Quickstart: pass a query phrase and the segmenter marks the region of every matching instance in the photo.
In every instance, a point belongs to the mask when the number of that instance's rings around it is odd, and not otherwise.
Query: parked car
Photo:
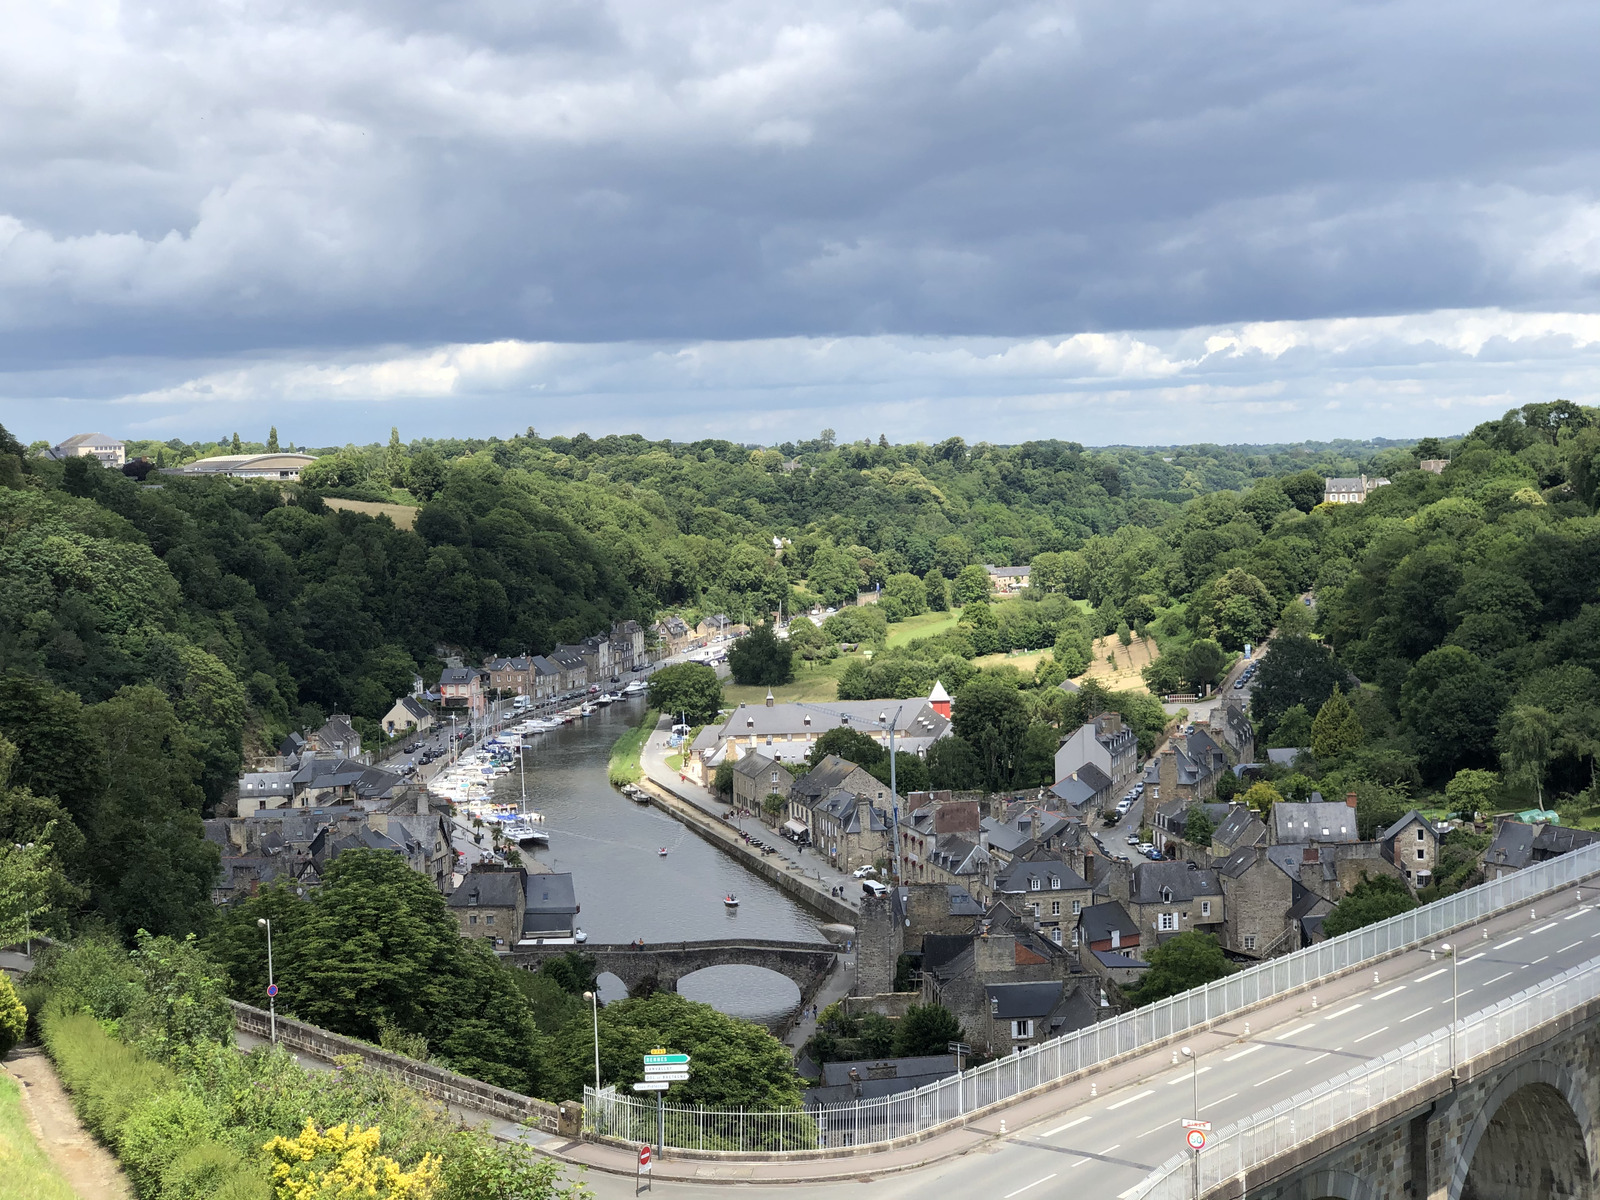
[[[1150,860],[1155,861],[1163,861],[1164,857],[1160,852],[1152,847],[1145,852],[1145,857]]]
[[[871,865],[867,865],[857,869],[853,873],[854,877],[858,879],[864,879],[876,875],[877,871],[876,867]]]
[[[1127,835],[1126,840],[1128,844],[1137,846],[1139,843],[1139,838],[1136,833]]]

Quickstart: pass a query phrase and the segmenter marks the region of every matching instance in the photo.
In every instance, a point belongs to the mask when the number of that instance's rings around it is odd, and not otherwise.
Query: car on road
[[[1126,840],[1128,844],[1137,846],[1139,843],[1139,838],[1137,833],[1127,835]]]
[[[871,865],[867,865],[857,869],[853,873],[854,877],[858,879],[864,879],[877,874],[877,868]]]
[[[1136,845],[1139,853],[1147,855],[1154,848],[1151,843],[1143,842],[1138,842]]]
[[[1155,861],[1163,861],[1164,857],[1160,852],[1152,847],[1145,852],[1145,857],[1150,860]]]

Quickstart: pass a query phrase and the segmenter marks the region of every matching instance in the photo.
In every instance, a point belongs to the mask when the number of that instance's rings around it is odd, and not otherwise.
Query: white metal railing
[[[1413,946],[1600,873],[1600,847],[1600,842],[1378,923],[1255,966],[1228,977],[1013,1054],[915,1090],[882,1098],[799,1109],[755,1111],[678,1106],[665,1107],[666,1148],[771,1153],[862,1146],[911,1136],[1034,1088],[1210,1023],[1279,994],[1307,986],[1381,956]],[[656,1141],[657,1113],[655,1102],[585,1087],[586,1126],[598,1135],[642,1143]]]
[[[1174,1155],[1123,1196],[1123,1200],[1188,1200],[1327,1132],[1390,1100],[1450,1074],[1450,1028],[1446,1026],[1220,1130],[1197,1156],[1184,1151]],[[1455,1032],[1457,1059],[1463,1065],[1600,996],[1600,961],[1598,957],[1462,1019]]]

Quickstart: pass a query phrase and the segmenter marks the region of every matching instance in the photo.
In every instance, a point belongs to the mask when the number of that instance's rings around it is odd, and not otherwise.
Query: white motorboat
[[[596,702],[601,705],[609,705],[618,702],[622,699],[621,695],[611,692],[604,692],[596,698]]]
[[[622,696],[634,696],[642,694],[648,690],[647,686],[643,681],[635,680],[630,682],[622,688]]]
[[[526,813],[519,816],[505,827],[505,835],[508,840],[514,841],[519,845],[548,845],[550,841],[549,832],[542,826],[542,816],[535,813]]]
[[[731,893],[725,895],[723,902],[726,909],[731,910],[737,909],[739,905],[738,899]]]

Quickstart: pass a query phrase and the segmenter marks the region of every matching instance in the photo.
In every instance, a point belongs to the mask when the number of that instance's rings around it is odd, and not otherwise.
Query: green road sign
[[[683,1065],[690,1063],[690,1056],[685,1054],[657,1053],[644,1055],[643,1060],[646,1065]]]

